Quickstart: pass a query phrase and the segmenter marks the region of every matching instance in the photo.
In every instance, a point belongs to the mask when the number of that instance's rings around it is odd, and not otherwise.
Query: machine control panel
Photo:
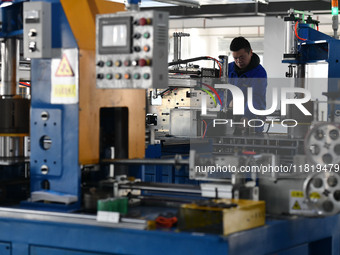
[[[52,53],[51,24],[51,4],[46,2],[24,2],[24,30],[23,34],[24,50],[24,56],[27,58],[50,58]]]
[[[168,86],[168,14],[164,12],[152,11],[145,11],[141,12],[125,12],[114,14],[97,15],[96,24],[96,79],[97,88],[105,88],[109,89],[116,88],[140,88],[144,89],[151,88],[164,88]]]

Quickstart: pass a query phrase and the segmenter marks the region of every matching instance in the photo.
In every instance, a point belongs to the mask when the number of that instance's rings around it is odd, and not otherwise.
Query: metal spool
[[[328,169],[332,167],[336,164],[340,163],[340,123],[323,123],[317,125],[309,131],[305,139],[305,152],[309,162],[318,166],[326,167]]]
[[[318,215],[332,215],[336,214],[340,212],[340,176],[336,173],[327,172],[325,173],[318,173],[310,175],[305,181],[303,187],[303,191],[306,201],[309,206],[315,210]]]

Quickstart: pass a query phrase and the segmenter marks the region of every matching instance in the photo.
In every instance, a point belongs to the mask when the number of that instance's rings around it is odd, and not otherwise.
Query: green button
[[[143,34],[144,38],[149,38],[150,37],[150,33],[148,32],[146,32]]]
[[[106,74],[106,79],[111,80],[113,76],[111,75],[113,74]]]
[[[134,79],[140,79],[140,77],[141,77],[139,73],[135,73],[134,75]]]
[[[335,16],[333,15],[338,15],[339,11],[338,12],[338,7],[332,7],[332,15]]]
[[[113,65],[113,62],[111,61],[107,61],[106,64],[109,68],[110,67]]]
[[[143,75],[144,79],[149,79],[150,78],[150,74],[148,73],[146,73]]]

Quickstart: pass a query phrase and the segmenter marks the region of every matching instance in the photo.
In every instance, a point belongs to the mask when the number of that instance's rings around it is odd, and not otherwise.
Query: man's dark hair
[[[230,50],[233,51],[238,51],[242,49],[245,49],[246,52],[249,53],[251,49],[251,48],[250,44],[248,40],[241,36],[233,39],[230,45]]]

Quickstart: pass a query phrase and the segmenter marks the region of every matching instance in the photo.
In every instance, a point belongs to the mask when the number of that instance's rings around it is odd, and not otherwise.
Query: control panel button
[[[113,64],[114,63],[110,60],[106,62],[106,66],[111,67]]]
[[[141,38],[141,34],[140,33],[136,33],[132,36],[136,39],[137,39]]]
[[[150,78],[150,74],[148,73],[144,73],[143,76],[143,78],[147,80],[148,79]]]
[[[37,31],[34,29],[30,29],[28,33],[28,36],[32,38],[32,37],[36,37],[37,35]]]
[[[29,52],[35,52],[37,49],[36,44],[37,43],[32,41],[30,42],[29,43]]]
[[[139,62],[139,66],[143,67],[144,66],[150,66],[151,62],[150,60],[146,59],[140,59]]]
[[[139,21],[139,25],[143,26],[146,25],[146,21],[147,22],[145,18],[141,18]]]
[[[152,22],[153,21],[149,18],[140,18],[139,21],[139,25],[141,26],[150,25]]]
[[[150,38],[150,33],[149,32],[145,32],[143,35],[143,37],[147,39]]]
[[[125,73],[124,76],[124,78],[128,80],[129,78],[130,80],[131,76],[129,73]]]
[[[139,73],[135,73],[133,77],[135,79],[140,79],[141,75]]]
[[[97,64],[97,66],[102,67],[104,66],[104,61],[98,61]]]
[[[134,46],[134,48],[133,48],[135,52],[140,52],[141,50],[142,49],[138,46]]]
[[[106,79],[111,80],[113,78],[112,74],[106,74]]]
[[[116,67],[120,67],[122,64],[123,63],[119,60],[117,60],[116,62],[115,60],[115,65]]]
[[[149,52],[150,50],[150,46],[146,45],[143,47],[144,52]]]
[[[122,75],[120,73],[116,73],[118,74],[115,74],[115,79],[117,79],[118,80],[122,78]]]
[[[131,65],[131,61],[129,60],[125,60],[124,63],[125,66],[130,66]]]
[[[134,60],[131,62],[132,66],[138,66],[138,60]]]
[[[144,59],[140,59],[139,62],[139,66],[143,67],[144,66],[146,65],[146,60]]]
[[[98,74],[97,75],[97,79],[101,79],[100,80],[104,78],[104,74],[100,73]]]

